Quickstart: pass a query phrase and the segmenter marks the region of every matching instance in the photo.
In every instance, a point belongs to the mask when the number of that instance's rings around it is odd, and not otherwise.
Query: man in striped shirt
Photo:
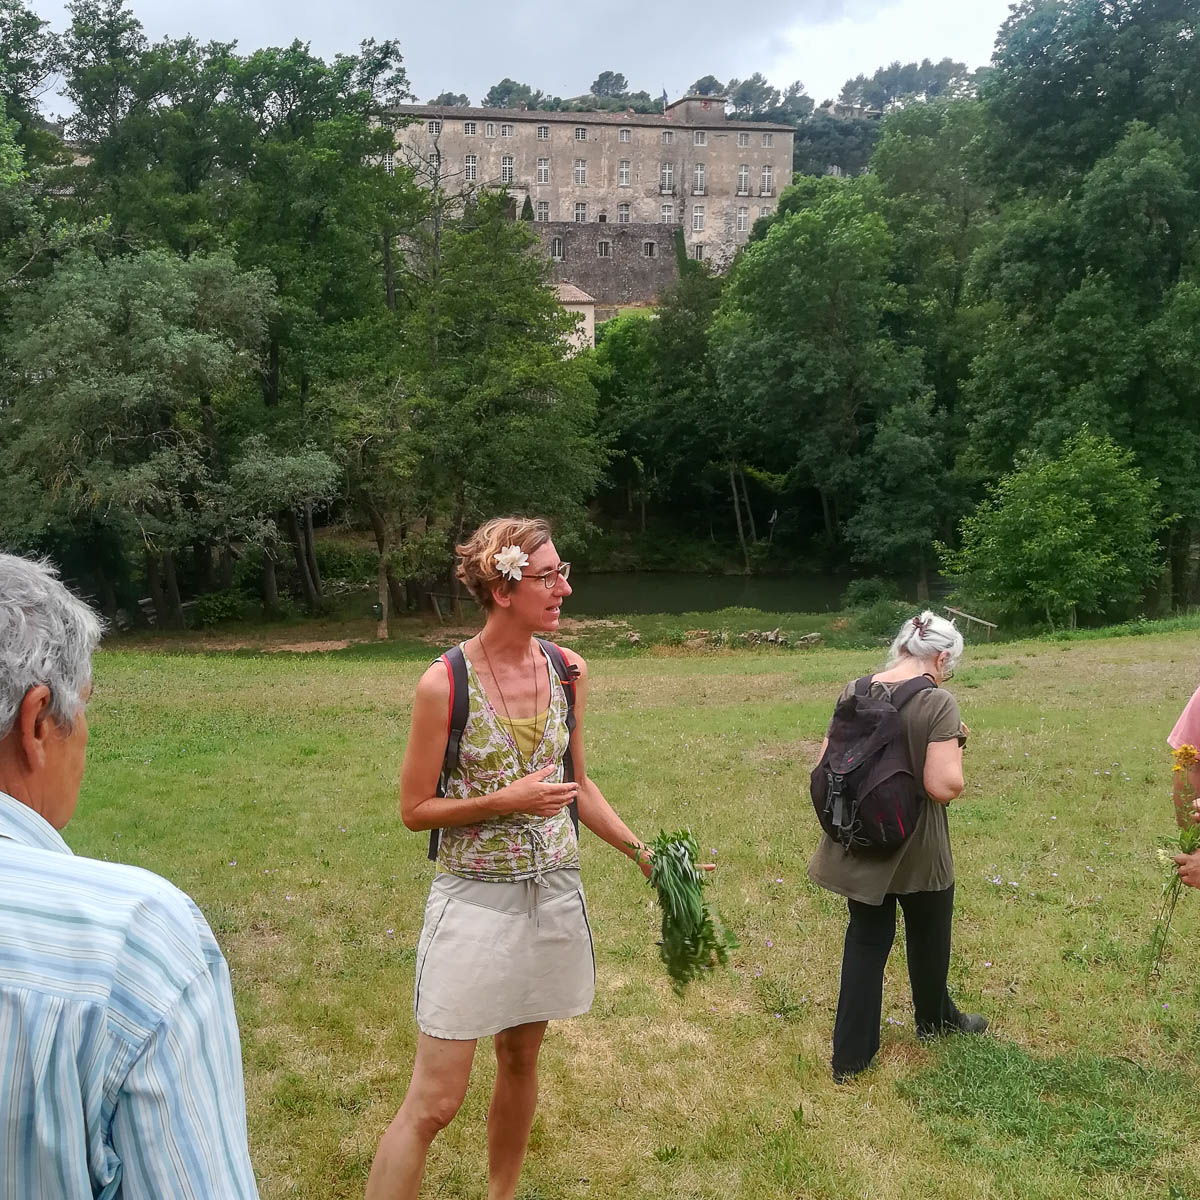
[[[240,1049],[227,967],[204,917],[188,897],[161,878],[138,868],[74,857],[58,832],[74,813],[83,772],[88,729],[84,709],[91,687],[91,657],[102,627],[90,609],[67,591],[47,566],[0,554],[0,1200],[247,1200],[258,1196],[248,1152]]]

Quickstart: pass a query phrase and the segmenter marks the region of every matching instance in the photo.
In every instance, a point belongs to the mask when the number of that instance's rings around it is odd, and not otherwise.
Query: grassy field
[[[992,1034],[926,1046],[914,1040],[901,937],[889,965],[880,1064],[849,1088],[832,1084],[827,1063],[844,921],[842,902],[808,884],[804,865],[817,837],[806,776],[837,688],[878,663],[878,652],[826,649],[806,653],[613,648],[592,630],[594,691],[588,719],[589,763],[605,793],[642,834],[689,824],[719,864],[713,895],[742,944],[729,971],[676,1000],[656,957],[652,898],[632,864],[591,839],[582,850],[599,963],[596,1004],[590,1016],[551,1027],[543,1056],[543,1097],[520,1195],[526,1200],[584,1197],[1066,1200],[1072,1197],[1200,1197],[1200,1101],[1195,1080],[1200,1036],[1200,895],[1183,897],[1168,969],[1156,995],[1141,990],[1142,953],[1157,906],[1159,873],[1150,847],[1170,826],[1170,762],[1163,738],[1200,676],[1196,633],[970,647],[954,686],[971,729],[967,791],[950,812],[959,883],[951,987],[962,1008],[991,1016]],[[411,1003],[414,951],[430,874],[423,840],[400,825],[395,794],[413,686],[426,652],[413,640],[400,649],[362,645],[334,654],[172,653],[123,645],[99,654],[88,775],[68,839],[78,852],[140,864],[166,875],[197,898],[230,958],[243,1037],[253,1157],[264,1197],[359,1197],[377,1138],[404,1094],[415,1039]],[[485,1042],[466,1106],[431,1154],[426,1195],[484,1197],[484,1117],[493,1067]]]

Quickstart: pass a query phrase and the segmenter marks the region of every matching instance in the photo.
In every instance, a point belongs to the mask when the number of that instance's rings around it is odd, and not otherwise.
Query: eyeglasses
[[[555,587],[560,576],[566,582],[569,578],[571,567],[571,563],[561,563],[553,570],[539,574],[524,574],[523,578],[541,581],[546,590],[551,590]]]

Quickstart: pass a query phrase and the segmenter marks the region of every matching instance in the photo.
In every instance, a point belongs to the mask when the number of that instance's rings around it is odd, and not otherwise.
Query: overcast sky
[[[676,97],[697,77],[711,73],[723,80],[762,71],[776,87],[800,78],[816,102],[836,96],[845,79],[895,60],[955,58],[974,68],[989,61],[998,28],[1008,14],[1009,0],[753,0],[739,5],[723,0],[696,0],[671,6],[638,0],[610,0],[603,5],[571,4],[558,0],[437,0],[418,4],[409,0],[135,0],[131,5],[151,39],[192,33],[202,39],[237,40],[242,51],[304,39],[322,56],[351,51],[366,37],[399,39],[414,93],[423,102],[444,90],[467,93],[475,104],[492,84],[507,76],[562,97],[581,94],[603,69],[623,72],[633,88]],[[31,6],[57,30],[65,25],[65,0],[31,0]]]

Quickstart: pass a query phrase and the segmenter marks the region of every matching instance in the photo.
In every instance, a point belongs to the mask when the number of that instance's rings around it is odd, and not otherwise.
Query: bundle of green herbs
[[[662,912],[662,934],[659,952],[677,994],[682,995],[688,983],[722,965],[727,965],[729,951],[737,947],[737,940],[721,923],[704,899],[703,889],[707,884],[706,874],[698,868],[698,846],[690,829],[671,833],[661,832],[648,847],[653,853],[649,883],[655,889]]]

